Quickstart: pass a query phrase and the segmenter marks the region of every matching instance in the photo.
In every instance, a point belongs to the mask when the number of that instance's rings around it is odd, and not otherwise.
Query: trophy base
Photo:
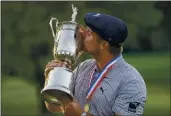
[[[41,93],[43,97],[47,102],[57,105],[65,105],[69,103],[73,102],[74,98],[73,100],[73,96],[69,89],[65,88],[67,87],[61,86],[60,86],[53,85],[49,86],[45,89],[42,90]]]

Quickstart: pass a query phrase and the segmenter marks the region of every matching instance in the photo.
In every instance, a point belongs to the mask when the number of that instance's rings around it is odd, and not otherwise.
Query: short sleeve
[[[145,102],[146,102],[146,88],[145,83],[140,81],[134,80],[129,82],[128,82],[122,86],[118,92],[118,94],[116,98],[115,97],[114,105],[112,107],[112,111],[115,113],[119,115],[126,116],[135,116],[139,115],[138,116],[143,114]]]

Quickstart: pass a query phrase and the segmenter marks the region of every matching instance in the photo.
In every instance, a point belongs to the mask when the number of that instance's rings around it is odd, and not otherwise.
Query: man
[[[122,45],[127,37],[127,28],[123,21],[115,17],[109,15],[93,13],[88,13],[84,16],[84,20],[89,29],[83,31],[83,47],[84,51],[92,55],[93,59],[87,60],[83,62],[74,70],[73,79],[71,86],[71,91],[73,92],[75,100],[73,103],[70,103],[65,106],[65,115],[78,116],[82,115],[93,116],[113,116],[111,115],[119,116],[124,115],[128,116],[133,115],[142,115],[146,98],[146,87],[143,79],[136,69],[124,61],[124,60],[121,54],[122,52]],[[60,61],[54,60],[47,64],[45,71],[45,78],[47,78],[47,73],[55,67],[64,65]],[[60,111],[60,107],[47,103],[46,102],[47,109],[52,112],[56,112]]]

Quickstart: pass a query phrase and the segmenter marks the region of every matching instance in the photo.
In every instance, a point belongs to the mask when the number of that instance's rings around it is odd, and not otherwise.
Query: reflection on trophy
[[[72,5],[73,12],[72,17],[72,21],[67,21],[59,23],[58,24],[58,20],[55,18],[51,18],[50,22],[49,22],[52,32],[52,34],[54,38],[54,48],[53,52],[54,58],[55,59],[59,60],[67,64],[67,65],[71,65],[75,63],[79,57],[82,52],[82,40],[79,36],[78,34],[81,30],[84,27],[75,22],[75,18],[77,14],[77,8]],[[64,66],[65,67],[55,67],[54,70],[50,71],[49,75],[48,76],[48,80],[45,86],[41,92],[41,93],[43,97],[46,101],[54,104],[61,105],[69,103],[73,101],[73,95],[69,88],[70,85],[72,80],[72,76],[73,72],[71,70]],[[56,32],[54,32],[53,22],[56,21],[56,25],[55,26]]]

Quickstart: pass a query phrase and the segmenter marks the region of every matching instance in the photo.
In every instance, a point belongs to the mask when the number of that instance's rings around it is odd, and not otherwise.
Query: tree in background
[[[166,42],[168,43],[165,45],[165,48],[170,50],[170,45],[171,31],[171,2],[167,1],[157,1],[155,4],[155,8],[159,10],[163,13],[163,18],[161,23],[161,27],[165,32],[165,36],[163,38],[165,37],[167,40],[167,41],[161,41],[165,43]]]
[[[46,18],[47,17],[47,13],[46,9],[39,5],[35,2],[2,2],[2,57],[2,74],[6,75],[23,77],[28,80],[33,82],[35,81],[37,86],[37,90],[38,96],[40,96],[40,91],[42,87],[43,89],[44,79],[44,74],[43,76],[44,69],[44,65],[43,60],[48,59],[50,59],[50,55],[51,51],[49,46],[52,46],[51,40],[49,36],[48,26],[48,22]],[[38,97],[40,101],[39,105],[41,112],[47,112],[43,104],[43,101]]]

